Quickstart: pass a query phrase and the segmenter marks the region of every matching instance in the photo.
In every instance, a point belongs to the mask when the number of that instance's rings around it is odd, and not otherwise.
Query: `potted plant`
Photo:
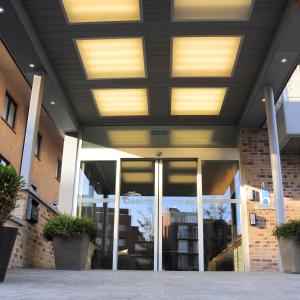
[[[300,273],[300,220],[291,220],[286,223],[275,227],[274,234],[278,240],[283,267],[284,272],[291,273]]]
[[[23,181],[21,177],[17,175],[16,171],[13,166],[6,166],[0,165],[0,282],[3,282],[6,274],[9,262],[16,238],[18,230],[17,228],[8,227],[4,226],[10,215],[17,205],[17,201],[18,193],[23,185]]]
[[[81,218],[63,214],[59,214],[49,221],[44,227],[43,233],[46,240],[53,242],[54,253],[56,269],[65,270],[80,270],[84,269],[87,257],[89,244],[90,240],[95,238],[97,230],[95,224],[91,218],[85,217],[81,217]]]

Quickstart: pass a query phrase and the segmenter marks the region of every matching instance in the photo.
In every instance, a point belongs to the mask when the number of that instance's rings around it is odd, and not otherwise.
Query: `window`
[[[42,136],[38,133],[37,136],[37,138],[34,151],[35,156],[39,158],[40,157],[41,145],[42,140]]]
[[[2,117],[9,126],[10,126],[13,130],[15,126],[15,122],[16,116],[17,106],[16,104],[8,93],[6,93],[4,102],[4,106],[2,114]]]
[[[180,238],[188,238],[188,226],[184,225],[180,225],[178,226],[178,230],[177,237]]]
[[[188,251],[188,241],[186,240],[179,240],[178,243],[178,252],[187,253]]]
[[[121,232],[125,232],[126,230],[127,229],[125,224],[119,224],[119,231]]]
[[[120,247],[124,247],[126,244],[126,240],[124,239],[119,239],[118,242],[118,246]]]
[[[59,182],[61,178],[61,173],[62,163],[60,159],[58,159],[57,162],[56,174],[56,178]]]
[[[6,166],[10,164],[10,162],[4,157],[0,154],[0,165]]]
[[[178,269],[181,269],[186,270],[188,267],[188,256],[184,255],[179,255],[178,258]]]

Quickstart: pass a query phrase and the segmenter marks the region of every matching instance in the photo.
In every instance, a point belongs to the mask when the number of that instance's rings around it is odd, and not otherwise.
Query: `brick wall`
[[[47,204],[51,205],[58,200],[59,187],[59,183],[56,177],[57,160],[62,158],[63,138],[57,130],[44,109],[42,107],[38,131],[42,137],[41,153],[39,159],[34,156],[31,176],[31,180],[37,185],[37,192],[36,199],[39,199],[39,223],[34,225],[25,220],[25,215],[27,207],[28,193],[26,192],[20,194],[19,203],[18,207],[13,214],[20,219],[20,222],[9,221],[7,225],[18,227],[19,231],[10,263],[10,267],[53,267],[54,265],[52,245],[42,238],[42,230],[45,223],[56,214]],[[4,106],[4,102],[6,91],[11,96],[17,105],[17,109],[14,129],[10,128],[4,119],[0,118],[0,154],[14,166],[19,174],[20,173],[24,139],[31,92],[31,88],[24,78],[2,42],[0,42],[0,115],[2,115]]]
[[[32,224],[24,220],[27,206],[28,197],[33,197],[33,195],[27,191],[23,191],[19,196],[18,207],[14,215],[23,220],[23,225],[18,224],[10,220],[7,225],[15,227],[19,229],[11,258],[9,268],[22,267],[31,267],[54,268],[54,258],[53,254],[52,243],[45,241],[42,235],[43,227],[47,221],[54,217],[57,214],[36,197],[33,198],[39,202],[38,210],[39,220],[38,224]]]
[[[243,182],[249,190],[253,189],[256,190],[260,189],[262,182],[271,190],[271,205],[274,205],[272,190],[272,178],[269,152],[268,135],[267,130],[241,130],[240,135],[240,145],[241,167]],[[264,209],[256,202],[247,200],[247,216],[251,212],[255,212],[258,218],[258,223],[255,227],[248,225],[250,271],[276,271],[279,269],[278,262],[278,245],[276,240],[272,234],[275,224],[275,213],[274,208],[270,209]],[[286,212],[287,219],[296,218],[300,218],[300,155],[290,154],[281,154],[282,166],[282,171]]]

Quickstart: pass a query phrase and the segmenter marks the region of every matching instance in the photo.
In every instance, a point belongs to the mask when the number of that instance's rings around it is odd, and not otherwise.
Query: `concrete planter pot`
[[[56,269],[63,270],[83,270],[85,267],[87,257],[90,238],[87,234],[84,234],[68,239],[63,239],[55,237],[53,239],[53,244],[55,260]]]
[[[280,252],[282,260],[283,267],[283,271],[287,273],[300,273],[300,241],[295,239],[289,238],[280,237],[279,240],[279,244]]]
[[[18,231],[18,229],[17,228],[7,227],[0,226],[0,282],[4,281],[8,266],[11,255],[15,242]]]

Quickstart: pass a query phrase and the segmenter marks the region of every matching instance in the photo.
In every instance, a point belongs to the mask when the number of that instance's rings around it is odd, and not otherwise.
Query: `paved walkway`
[[[0,300],[13,300],[20,299],[33,300],[90,299],[111,300],[118,299],[165,300],[170,299],[174,300],[209,299],[240,299],[254,299],[275,300],[300,299],[300,275],[276,273],[244,273],[222,272],[207,272],[203,273],[193,272],[163,272],[141,271],[83,271],[64,271],[29,269],[8,271],[5,282],[0,285]]]

